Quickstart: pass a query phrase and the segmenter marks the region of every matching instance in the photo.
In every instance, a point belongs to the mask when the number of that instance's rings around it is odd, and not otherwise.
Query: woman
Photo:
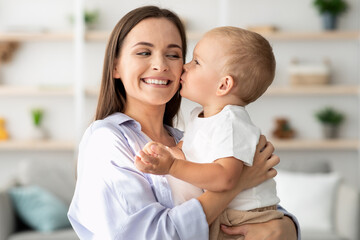
[[[261,138],[254,158],[254,166],[245,170],[236,188],[228,192],[218,193],[207,191],[197,198],[193,198],[178,206],[173,205],[171,187],[165,176],[143,174],[136,169],[133,163],[135,155],[150,140],[160,142],[168,146],[175,146],[182,136],[181,132],[171,127],[180,106],[179,83],[186,52],[186,40],[184,28],[177,16],[172,12],[151,6],[134,9],[123,17],[115,27],[110,37],[105,56],[103,76],[96,115],[96,120],[86,131],[80,144],[78,166],[78,178],[75,192],[68,215],[73,227],[81,239],[133,239],[137,240],[184,239],[208,239],[208,225],[225,209],[227,205],[239,192],[275,176],[277,172],[271,168],[279,162],[278,157],[273,155],[273,148],[264,137]],[[258,239],[275,236],[269,239],[296,239],[295,225],[289,217],[262,224],[224,229],[229,234],[243,234],[249,239],[254,236]]]

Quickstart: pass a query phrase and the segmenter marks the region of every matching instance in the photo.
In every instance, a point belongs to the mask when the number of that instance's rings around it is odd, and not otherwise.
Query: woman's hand
[[[273,155],[274,149],[273,145],[267,141],[265,136],[261,134],[256,150],[254,157],[253,166],[249,167],[244,165],[240,178],[238,186],[238,193],[246,189],[254,187],[267,180],[272,178],[276,176],[277,172],[273,167],[277,165],[281,161],[277,155]]]
[[[268,222],[255,224],[247,224],[240,226],[229,227],[222,225],[221,228],[222,231],[229,235],[243,235],[245,240],[297,240],[297,233],[294,222],[288,217],[286,216],[281,219],[272,220]]]

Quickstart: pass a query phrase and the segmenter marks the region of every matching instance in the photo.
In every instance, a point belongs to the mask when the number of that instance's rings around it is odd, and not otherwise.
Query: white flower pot
[[[32,139],[37,140],[43,140],[47,138],[47,136],[46,132],[44,128],[40,126],[33,126],[32,133],[31,132]]]

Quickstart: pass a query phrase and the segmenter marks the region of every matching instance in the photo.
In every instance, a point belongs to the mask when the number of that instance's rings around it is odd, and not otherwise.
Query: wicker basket
[[[316,85],[325,84],[329,83],[329,76],[327,75],[321,74],[294,74],[290,75],[290,81],[292,85]]]

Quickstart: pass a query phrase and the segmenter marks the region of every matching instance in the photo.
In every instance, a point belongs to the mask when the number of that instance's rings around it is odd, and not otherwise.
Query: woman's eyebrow
[[[143,45],[151,47],[154,47],[154,45],[148,42],[139,42],[134,45],[132,46],[134,47],[139,45]]]
[[[170,44],[169,43],[168,48],[178,48],[182,50],[182,47],[178,46],[180,45],[174,44]]]
[[[147,42],[139,42],[134,45],[133,46],[133,47],[137,46],[142,45],[150,47],[154,47],[155,46],[151,43]],[[182,49],[179,45],[175,44],[170,44],[166,47],[169,48],[177,48]]]

